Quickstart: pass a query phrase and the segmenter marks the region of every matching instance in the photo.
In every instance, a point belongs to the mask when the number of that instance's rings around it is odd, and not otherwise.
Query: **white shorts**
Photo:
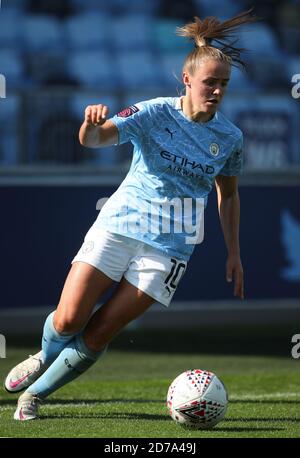
[[[169,305],[176,290],[178,284],[186,269],[187,262],[173,257],[169,257],[165,255],[158,250],[142,242],[122,235],[111,233],[107,231],[91,227],[85,237],[83,245],[71,263],[79,261],[87,263],[95,267],[116,282],[120,282],[123,276],[130,283],[147,294],[158,302],[166,306]]]

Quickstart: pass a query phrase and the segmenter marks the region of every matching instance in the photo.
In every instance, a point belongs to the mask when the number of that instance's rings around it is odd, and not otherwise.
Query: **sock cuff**
[[[83,338],[82,333],[79,333],[75,338],[75,347],[77,350],[82,356],[92,360],[92,361],[96,361],[99,357],[105,354],[107,350],[107,346],[104,347],[101,351],[97,352],[90,350],[86,345]]]
[[[53,319],[55,311],[52,311],[48,316],[45,322],[44,328],[48,328],[54,337],[60,340],[68,340],[72,337],[72,333],[71,335],[63,334],[58,333],[54,326]]]

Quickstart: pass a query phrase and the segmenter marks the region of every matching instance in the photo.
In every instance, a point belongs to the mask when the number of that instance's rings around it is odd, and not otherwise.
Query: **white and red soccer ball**
[[[223,419],[226,413],[228,401],[228,396],[225,388],[223,384],[214,373],[205,370],[195,369],[193,370],[188,370],[182,373],[174,379],[169,388],[167,396],[167,405],[170,415],[175,422],[191,427],[199,429],[208,429],[213,427]]]

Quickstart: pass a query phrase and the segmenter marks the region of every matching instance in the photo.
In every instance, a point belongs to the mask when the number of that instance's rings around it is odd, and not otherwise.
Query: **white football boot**
[[[41,351],[34,355],[30,355],[30,357],[16,366],[10,371],[5,380],[4,385],[5,388],[8,392],[13,393],[19,392],[23,390],[28,387],[41,376],[48,366],[43,361],[41,357],[43,351]]]
[[[31,393],[25,392],[20,397],[18,401],[18,405],[16,410],[14,414],[14,420],[24,421],[37,419],[38,417],[38,408],[41,401],[36,395]]]

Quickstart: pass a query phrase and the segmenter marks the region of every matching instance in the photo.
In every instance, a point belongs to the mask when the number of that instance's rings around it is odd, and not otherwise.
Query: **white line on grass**
[[[229,401],[237,401],[258,400],[256,401],[265,400],[281,399],[296,398],[300,398],[300,392],[274,392],[276,393],[260,394],[254,394],[256,393],[248,394],[229,394]],[[89,407],[92,403],[79,402],[77,403],[71,400],[69,405],[67,400],[63,403],[55,403],[47,404],[47,401],[45,401],[45,405],[47,409],[53,409],[75,407]],[[10,404],[9,406],[4,404],[0,407],[0,412],[12,409],[13,408]],[[106,401],[108,402],[99,401],[99,405],[104,406],[104,405],[114,403],[114,401]],[[93,404],[97,404],[98,402],[96,399]],[[122,401],[117,400],[119,404],[122,404]],[[150,402],[146,401],[144,402],[148,404]],[[126,401],[124,399],[124,404]],[[161,402],[164,403],[164,400]],[[134,400],[132,403],[134,404]]]

